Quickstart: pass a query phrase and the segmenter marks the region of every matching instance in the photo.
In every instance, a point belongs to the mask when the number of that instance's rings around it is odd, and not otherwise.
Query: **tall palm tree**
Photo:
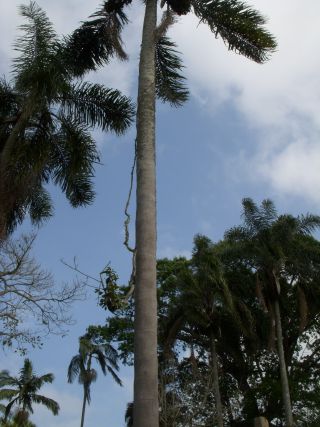
[[[117,383],[117,384],[122,385],[122,383],[116,372],[119,368],[117,362],[117,352],[109,343],[99,340],[94,336],[88,333],[79,339],[79,353],[72,358],[68,368],[68,382],[72,383],[77,376],[79,383],[83,385],[83,401],[80,426],[83,427],[85,414],[86,404],[91,402],[91,394],[90,392],[91,384],[97,380],[97,371],[92,366],[92,362],[95,360],[100,367],[104,375],[106,375],[108,371]]]
[[[240,257],[248,259],[252,269],[256,270],[260,299],[275,321],[275,329],[279,361],[283,403],[286,422],[286,426],[290,427],[294,425],[287,369],[283,341],[283,336],[280,305],[281,299],[281,286],[282,276],[285,280],[286,264],[290,263],[292,254],[299,252],[303,254],[305,246],[305,240],[300,237],[309,236],[315,229],[320,227],[320,217],[312,215],[294,217],[290,215],[278,215],[274,205],[271,200],[264,200],[259,208],[251,199],[243,199],[243,214],[244,222],[243,226],[235,227],[226,233],[226,239],[235,245]]]
[[[52,214],[51,198],[44,186],[50,180],[61,188],[73,207],[89,204],[92,200],[94,195],[92,184],[95,163],[99,162],[99,156],[95,143],[88,130],[93,127],[98,127],[103,130],[112,130],[118,134],[123,133],[130,125],[133,113],[133,107],[129,99],[116,90],[108,89],[102,85],[85,82],[79,78],[70,60],[72,54],[64,38],[60,41],[45,13],[32,1],[29,5],[20,7],[20,12],[27,22],[21,28],[24,34],[17,40],[16,49],[20,54],[14,61],[11,83],[0,78],[0,239],[4,239],[29,212],[32,221],[36,223]]]
[[[224,416],[219,382],[219,362],[217,348],[220,334],[224,332],[226,320],[235,328],[239,320],[235,305],[224,276],[223,267],[217,255],[216,247],[206,236],[197,235],[194,241],[193,257],[185,264],[189,267],[175,272],[175,286],[177,295],[170,303],[166,320],[163,315],[162,321],[161,340],[164,352],[168,353],[169,348],[173,346],[176,340],[179,339],[187,344],[191,344],[191,349],[197,343],[207,350],[208,360],[212,374],[217,424],[220,427],[224,426]],[[192,358],[194,357],[192,349]]]
[[[32,363],[29,359],[25,359],[23,367],[20,371],[19,377],[11,377],[8,371],[0,371],[0,400],[8,400],[9,402],[6,406],[4,420],[6,422],[14,406],[18,406],[18,410],[15,416],[18,419],[24,419],[27,423],[28,419],[28,415],[33,413],[33,404],[39,404],[43,405],[53,413],[53,415],[57,415],[59,411],[59,404],[54,400],[37,393],[44,384],[53,382],[54,378],[52,373],[45,374],[41,376],[35,375]]]
[[[146,0],[140,55],[137,114],[136,118],[137,132],[137,144],[136,245],[135,327],[134,398],[134,426],[145,427],[157,427],[159,423],[158,416],[157,355],[157,314],[156,291],[156,172],[155,149],[155,96],[179,106],[188,97],[180,72],[182,65],[174,49],[175,45],[165,35],[168,28],[174,21],[174,15],[181,15],[193,12],[201,22],[206,23],[216,38],[220,36],[230,49],[258,63],[264,62],[274,50],[276,46],[275,40],[264,28],[265,20],[263,16],[240,0],[162,0],[160,4],[168,6],[162,21],[157,29],[157,0]],[[121,30],[128,20],[123,9],[133,0],[106,0],[101,10],[96,13],[75,32],[69,41],[71,46],[78,46],[79,60],[83,70],[95,68],[115,55],[122,59],[126,57],[122,47]]]

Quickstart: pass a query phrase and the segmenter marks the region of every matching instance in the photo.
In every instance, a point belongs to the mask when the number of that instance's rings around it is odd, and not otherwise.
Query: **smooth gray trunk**
[[[158,394],[157,330],[156,263],[156,179],[155,156],[155,37],[157,6],[157,0],[147,0],[146,2],[140,58],[139,73],[137,123],[137,200],[136,223],[136,276],[135,299],[134,376],[134,427],[158,427],[159,423]]]
[[[83,406],[82,404],[82,408],[81,419],[80,427],[83,427],[84,425],[84,421],[86,405],[86,392],[84,388]]]
[[[282,393],[283,402],[285,413],[286,427],[293,427],[294,425],[292,411],[290,393],[288,378],[287,370],[284,352],[283,343],[283,338],[282,329],[280,308],[278,299],[274,303],[275,317],[276,327],[277,345],[279,360],[280,370],[280,374]]]
[[[213,378],[213,385],[214,389],[215,401],[217,415],[217,419],[218,427],[223,427],[224,423],[223,418],[223,410],[222,406],[220,390],[219,383],[218,362],[218,358],[217,357],[215,341],[214,336],[211,340],[211,356],[212,360]]]

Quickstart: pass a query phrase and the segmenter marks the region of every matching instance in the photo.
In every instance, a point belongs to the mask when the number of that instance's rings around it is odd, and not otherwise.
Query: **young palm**
[[[140,56],[137,116],[137,189],[136,236],[135,341],[134,418],[135,427],[158,427],[157,344],[156,266],[156,187],[155,140],[155,96],[174,105],[179,105],[187,99],[187,92],[180,73],[182,64],[175,50],[175,46],[166,35],[167,28],[174,22],[174,16],[193,13],[204,23],[208,25],[215,37],[220,37],[230,49],[258,63],[265,62],[276,47],[275,39],[264,29],[265,20],[262,15],[240,0],[162,0],[160,5],[166,4],[167,8],[161,23],[157,29],[157,0],[146,0]],[[78,56],[73,58],[74,63],[80,64],[79,70],[80,74],[89,69],[94,69],[114,56],[125,59],[126,55],[122,48],[121,31],[128,20],[123,9],[133,0],[106,0],[101,9],[79,28],[69,40],[70,49],[78,52]]]
[[[15,416],[18,420],[23,418],[27,423],[28,419],[28,415],[33,413],[33,404],[39,404],[43,405],[55,415],[57,415],[59,411],[59,404],[54,400],[39,394],[38,392],[44,384],[53,382],[54,378],[53,374],[49,373],[41,376],[36,376],[33,370],[32,362],[28,359],[25,359],[23,367],[20,371],[19,377],[13,377],[9,375],[8,371],[0,371],[0,400],[8,400],[9,402],[5,407],[4,420],[6,423],[13,408],[17,406],[18,410]]]
[[[285,413],[286,425],[290,427],[294,426],[287,369],[283,344],[283,338],[280,307],[281,295],[281,282],[286,276],[287,265],[291,263],[293,256],[295,260],[295,264],[300,266],[304,264],[306,270],[308,263],[304,258],[304,253],[308,247],[308,243],[305,238],[309,236],[315,229],[320,227],[320,217],[312,215],[294,217],[290,215],[278,215],[274,205],[270,200],[264,200],[260,208],[250,199],[243,199],[243,211],[244,225],[232,229],[226,233],[226,239],[235,246],[231,250],[238,250],[239,257],[247,260],[249,264],[256,272],[258,289],[262,303],[274,318],[276,329],[277,345],[279,360],[283,402]],[[296,278],[299,282],[297,274]]]
[[[108,371],[117,383],[117,384],[122,385],[122,383],[116,372],[119,368],[117,362],[117,351],[108,343],[99,341],[93,335],[87,334],[79,339],[79,353],[72,358],[68,368],[68,382],[72,383],[77,376],[79,383],[83,385],[83,401],[80,426],[83,427],[85,414],[86,404],[91,402],[91,394],[90,392],[91,384],[97,380],[97,371],[92,366],[92,362],[95,360],[100,367],[104,375],[106,375]]]
[[[48,18],[34,1],[27,6],[20,6],[20,13],[28,22],[21,27],[24,34],[17,40],[16,49],[20,54],[14,63],[12,82],[0,79],[0,239],[5,238],[28,213],[35,224],[52,214],[52,207],[50,197],[44,186],[50,181],[59,186],[74,207],[89,204],[93,198],[92,178],[94,174],[94,166],[99,160],[97,148],[89,132],[90,127],[98,127],[103,130],[112,130],[118,134],[123,133],[130,125],[133,113],[133,107],[129,99],[116,90],[108,89],[101,85],[85,82],[80,79],[74,80],[77,75],[68,58],[72,53],[67,49],[65,39],[59,40]]]

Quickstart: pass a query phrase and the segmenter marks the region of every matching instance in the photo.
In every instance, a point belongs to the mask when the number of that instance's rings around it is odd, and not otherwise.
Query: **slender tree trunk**
[[[86,405],[86,389],[84,388],[83,404],[82,407],[81,420],[80,427],[83,427],[84,425],[84,421]]]
[[[158,427],[159,423],[158,396],[157,330],[156,266],[156,181],[155,158],[155,37],[157,6],[157,0],[147,0],[146,2],[140,58],[139,71],[138,104],[137,119],[137,201],[136,224],[136,276],[135,299],[135,327],[134,350],[134,427]]]
[[[211,356],[212,360],[213,378],[213,383],[214,391],[217,416],[217,419],[218,427],[223,427],[224,423],[223,418],[223,410],[222,406],[220,390],[219,383],[218,362],[217,354],[216,350],[215,339],[213,336],[211,339]]]
[[[283,339],[281,319],[279,301],[278,299],[274,302],[275,318],[276,326],[277,344],[279,359],[280,373],[282,392],[283,403],[285,412],[286,423],[286,427],[293,427],[294,425],[292,411],[290,393],[286,364],[283,345]]]

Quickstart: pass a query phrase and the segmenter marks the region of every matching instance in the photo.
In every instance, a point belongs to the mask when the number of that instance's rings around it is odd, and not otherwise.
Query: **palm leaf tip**
[[[203,22],[207,24],[216,37],[220,36],[228,48],[258,63],[262,63],[269,59],[271,54],[275,51],[277,46],[276,39],[264,27],[266,20],[264,16],[243,2],[236,0],[194,0],[193,5],[196,16]]]
[[[105,130],[112,130],[118,134],[124,133],[131,124],[135,113],[135,107],[131,100],[127,97],[121,94],[118,90],[108,89],[103,86],[98,84],[82,83],[72,87],[67,97],[62,99],[62,111],[66,114],[73,115],[76,120],[84,123],[88,126],[98,126]]]
[[[59,404],[54,400],[45,396],[36,394],[33,397],[34,402],[43,405],[52,412],[54,416],[58,415],[60,408]]]

